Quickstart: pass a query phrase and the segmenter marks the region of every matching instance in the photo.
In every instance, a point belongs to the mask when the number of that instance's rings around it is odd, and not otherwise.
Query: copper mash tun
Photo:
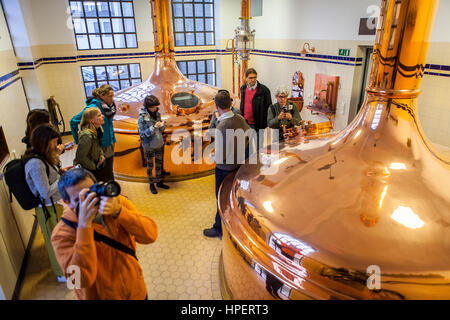
[[[164,179],[168,181],[181,180],[210,174],[214,168],[214,164],[209,164],[194,158],[194,139],[199,139],[198,145],[201,149],[196,154],[201,154],[209,143],[203,137],[209,125],[210,118],[215,109],[215,105],[213,100],[218,88],[186,78],[179,70],[174,57],[174,46],[171,13],[169,0],[151,0],[152,15],[155,49],[155,65],[151,77],[142,83],[116,93],[115,99],[119,110],[114,120],[114,128],[117,140],[115,148],[116,153],[114,167],[115,176],[120,179],[135,181],[147,181],[145,158],[140,143],[137,121],[145,97],[150,94],[155,95],[160,101],[159,112],[166,123],[164,155],[164,170],[170,174]],[[190,147],[175,138],[172,142],[171,135],[179,129],[185,129],[190,133],[192,142]],[[172,151],[182,157],[185,152],[190,154],[191,162],[178,164],[172,161]],[[234,104],[240,102],[235,98]],[[202,130],[193,130],[200,127]]]
[[[418,119],[417,101],[438,0],[382,0],[369,84],[366,90],[365,102],[358,115],[347,128],[336,134],[325,134],[307,137],[298,137],[298,142],[281,145],[278,154],[263,149],[258,156],[267,160],[257,165],[242,165],[235,177],[227,179],[220,190],[219,203],[223,224],[223,245],[221,271],[223,296],[234,299],[450,299],[450,174],[450,162],[438,154],[424,135]],[[267,173],[275,164],[279,167],[276,175]]]

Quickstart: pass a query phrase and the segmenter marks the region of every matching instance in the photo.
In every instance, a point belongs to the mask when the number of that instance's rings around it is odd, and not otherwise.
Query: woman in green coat
[[[100,110],[96,107],[92,107],[86,109],[83,113],[80,128],[78,146],[74,161],[74,165],[78,165],[92,172],[98,181],[106,181],[108,176],[104,166],[105,158],[104,153],[100,145],[103,133],[102,126],[104,122],[104,117]]]

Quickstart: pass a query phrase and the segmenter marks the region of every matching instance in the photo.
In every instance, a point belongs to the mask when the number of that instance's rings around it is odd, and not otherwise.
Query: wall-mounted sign
[[[339,56],[350,56],[350,49],[339,49]]]

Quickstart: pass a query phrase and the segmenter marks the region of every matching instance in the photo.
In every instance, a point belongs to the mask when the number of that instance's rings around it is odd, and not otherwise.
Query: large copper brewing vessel
[[[209,164],[194,158],[194,137],[199,139],[197,144],[202,150],[196,154],[201,154],[209,142],[202,137],[209,125],[209,120],[216,107],[213,100],[218,88],[186,78],[179,70],[174,57],[174,48],[171,13],[169,0],[151,0],[155,47],[155,65],[154,70],[150,78],[140,84],[116,93],[115,98],[119,110],[114,120],[114,125],[117,141],[115,148],[114,170],[116,177],[129,180],[140,181],[147,181],[147,175],[139,137],[137,123],[139,111],[146,96],[152,94],[158,97],[161,103],[159,110],[166,124],[164,158],[164,170],[170,173],[166,180],[178,180],[208,174],[214,169],[214,164]],[[171,134],[181,129],[188,131],[192,139],[191,147],[173,138]],[[173,162],[172,151],[181,158],[185,152],[192,153],[192,162],[178,164]],[[182,105],[177,103],[177,98],[182,100],[189,98],[188,104]],[[234,103],[238,105],[239,101],[235,99]]]
[[[271,166],[278,165],[277,174],[266,174],[270,165],[243,165],[235,176],[227,179],[221,187],[219,202],[224,229],[223,242],[223,288],[230,298],[239,299],[450,299],[450,162],[438,155],[424,135],[418,120],[417,99],[438,0],[383,0],[374,50],[373,66],[364,106],[351,124],[339,134],[306,138],[309,143],[300,143],[281,146],[278,154],[264,155],[273,158]]]

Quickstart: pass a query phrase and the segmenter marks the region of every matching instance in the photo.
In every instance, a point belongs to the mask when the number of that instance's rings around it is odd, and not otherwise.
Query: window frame
[[[131,63],[123,63],[107,64],[85,65],[80,66],[81,75],[83,83],[85,96],[88,98],[92,97],[92,95],[88,95],[87,90],[86,83],[95,83],[95,88],[99,88],[99,82],[105,82],[111,86],[110,82],[115,81],[119,82],[119,90],[114,90],[117,91],[124,90],[133,86],[132,80],[137,80],[139,79],[142,84],[142,71],[141,66],[139,62]],[[83,68],[90,68],[91,66],[93,69],[93,74],[94,80],[90,81],[86,81],[83,72]],[[104,66],[106,75],[106,80],[99,80],[97,74],[96,68]],[[108,67],[115,67],[117,68],[117,79],[110,79],[108,71]],[[127,78],[120,78],[120,74],[118,70],[120,70],[119,66],[123,66],[127,66],[128,76]],[[135,77],[132,77],[131,72],[131,65],[138,65],[139,69],[139,78]],[[127,88],[122,88],[121,81],[124,80],[129,80],[130,86],[126,87]]]
[[[209,85],[216,86],[217,84],[217,62],[215,58],[213,59],[206,59],[186,60],[177,60],[176,62],[178,67],[183,74],[185,77],[191,80],[193,80],[188,77],[191,75],[195,75],[197,79],[192,81],[197,81],[205,83]],[[190,62],[195,62],[195,73],[190,73],[188,67],[188,63]],[[203,61],[205,64],[205,72],[200,72],[198,71],[199,61]],[[208,62],[206,62],[210,60],[213,61],[214,67],[214,71],[208,71]],[[213,73],[214,77],[214,83],[212,84],[208,82],[208,75]],[[181,63],[186,63],[186,73],[182,72],[182,68],[180,66]],[[200,75],[205,75],[206,82],[205,80],[205,82],[198,80],[199,76]]]
[[[75,39],[76,47],[78,51],[95,50],[106,50],[129,49],[135,49],[139,48],[139,43],[137,35],[135,12],[134,4],[133,0],[68,0],[69,7]],[[94,2],[96,15],[92,17],[86,16],[84,2]],[[98,4],[100,2],[104,2],[108,4],[108,16],[103,17],[99,15]],[[73,16],[72,11],[72,4],[77,2],[81,2],[82,16]],[[87,19],[95,19],[97,22],[99,30],[90,34]],[[80,33],[76,33],[75,23],[74,19],[82,19],[84,26],[86,32]],[[115,2],[120,3],[120,16],[113,16],[111,13],[111,3]],[[80,49],[78,38],[77,35],[85,35],[89,46],[89,48]],[[98,35],[100,39],[101,48],[92,48],[90,35]],[[111,32],[102,32],[100,21],[104,19],[110,21]],[[122,25],[122,32],[114,32],[113,27],[113,19],[121,19]],[[132,16],[124,16],[122,3],[131,3]],[[133,19],[134,32],[126,32],[124,19]],[[110,35],[112,38],[113,48],[105,48],[103,38],[104,35]],[[117,47],[115,37],[115,35],[123,35],[125,44],[125,47]],[[136,46],[129,46],[127,36],[131,34],[135,36]]]
[[[172,21],[174,41],[174,46],[177,47],[209,46],[215,46],[216,44],[215,12],[215,4],[214,0],[209,1],[207,0],[171,0],[172,17]],[[185,12],[185,4],[192,4],[193,8],[193,13],[192,17],[186,17]],[[195,4],[203,4],[203,16],[195,16]],[[174,4],[181,4],[182,9],[182,13],[183,13],[181,17],[175,17],[175,13]],[[194,26],[194,31],[186,31],[186,19],[192,19]],[[183,31],[176,31],[175,22],[176,19],[181,19],[183,22]],[[212,10],[212,16],[210,17],[205,15],[206,4],[211,4]],[[196,28],[197,23],[196,19],[201,19],[203,23],[203,31],[197,31]],[[187,34],[194,34],[194,44],[187,44]],[[177,45],[177,34],[182,34],[184,41],[184,45]],[[204,40],[204,44],[198,44],[197,39],[197,34],[203,34]],[[212,19],[212,30],[206,30],[206,25],[207,19]],[[212,43],[207,45],[207,34],[212,33]]]

